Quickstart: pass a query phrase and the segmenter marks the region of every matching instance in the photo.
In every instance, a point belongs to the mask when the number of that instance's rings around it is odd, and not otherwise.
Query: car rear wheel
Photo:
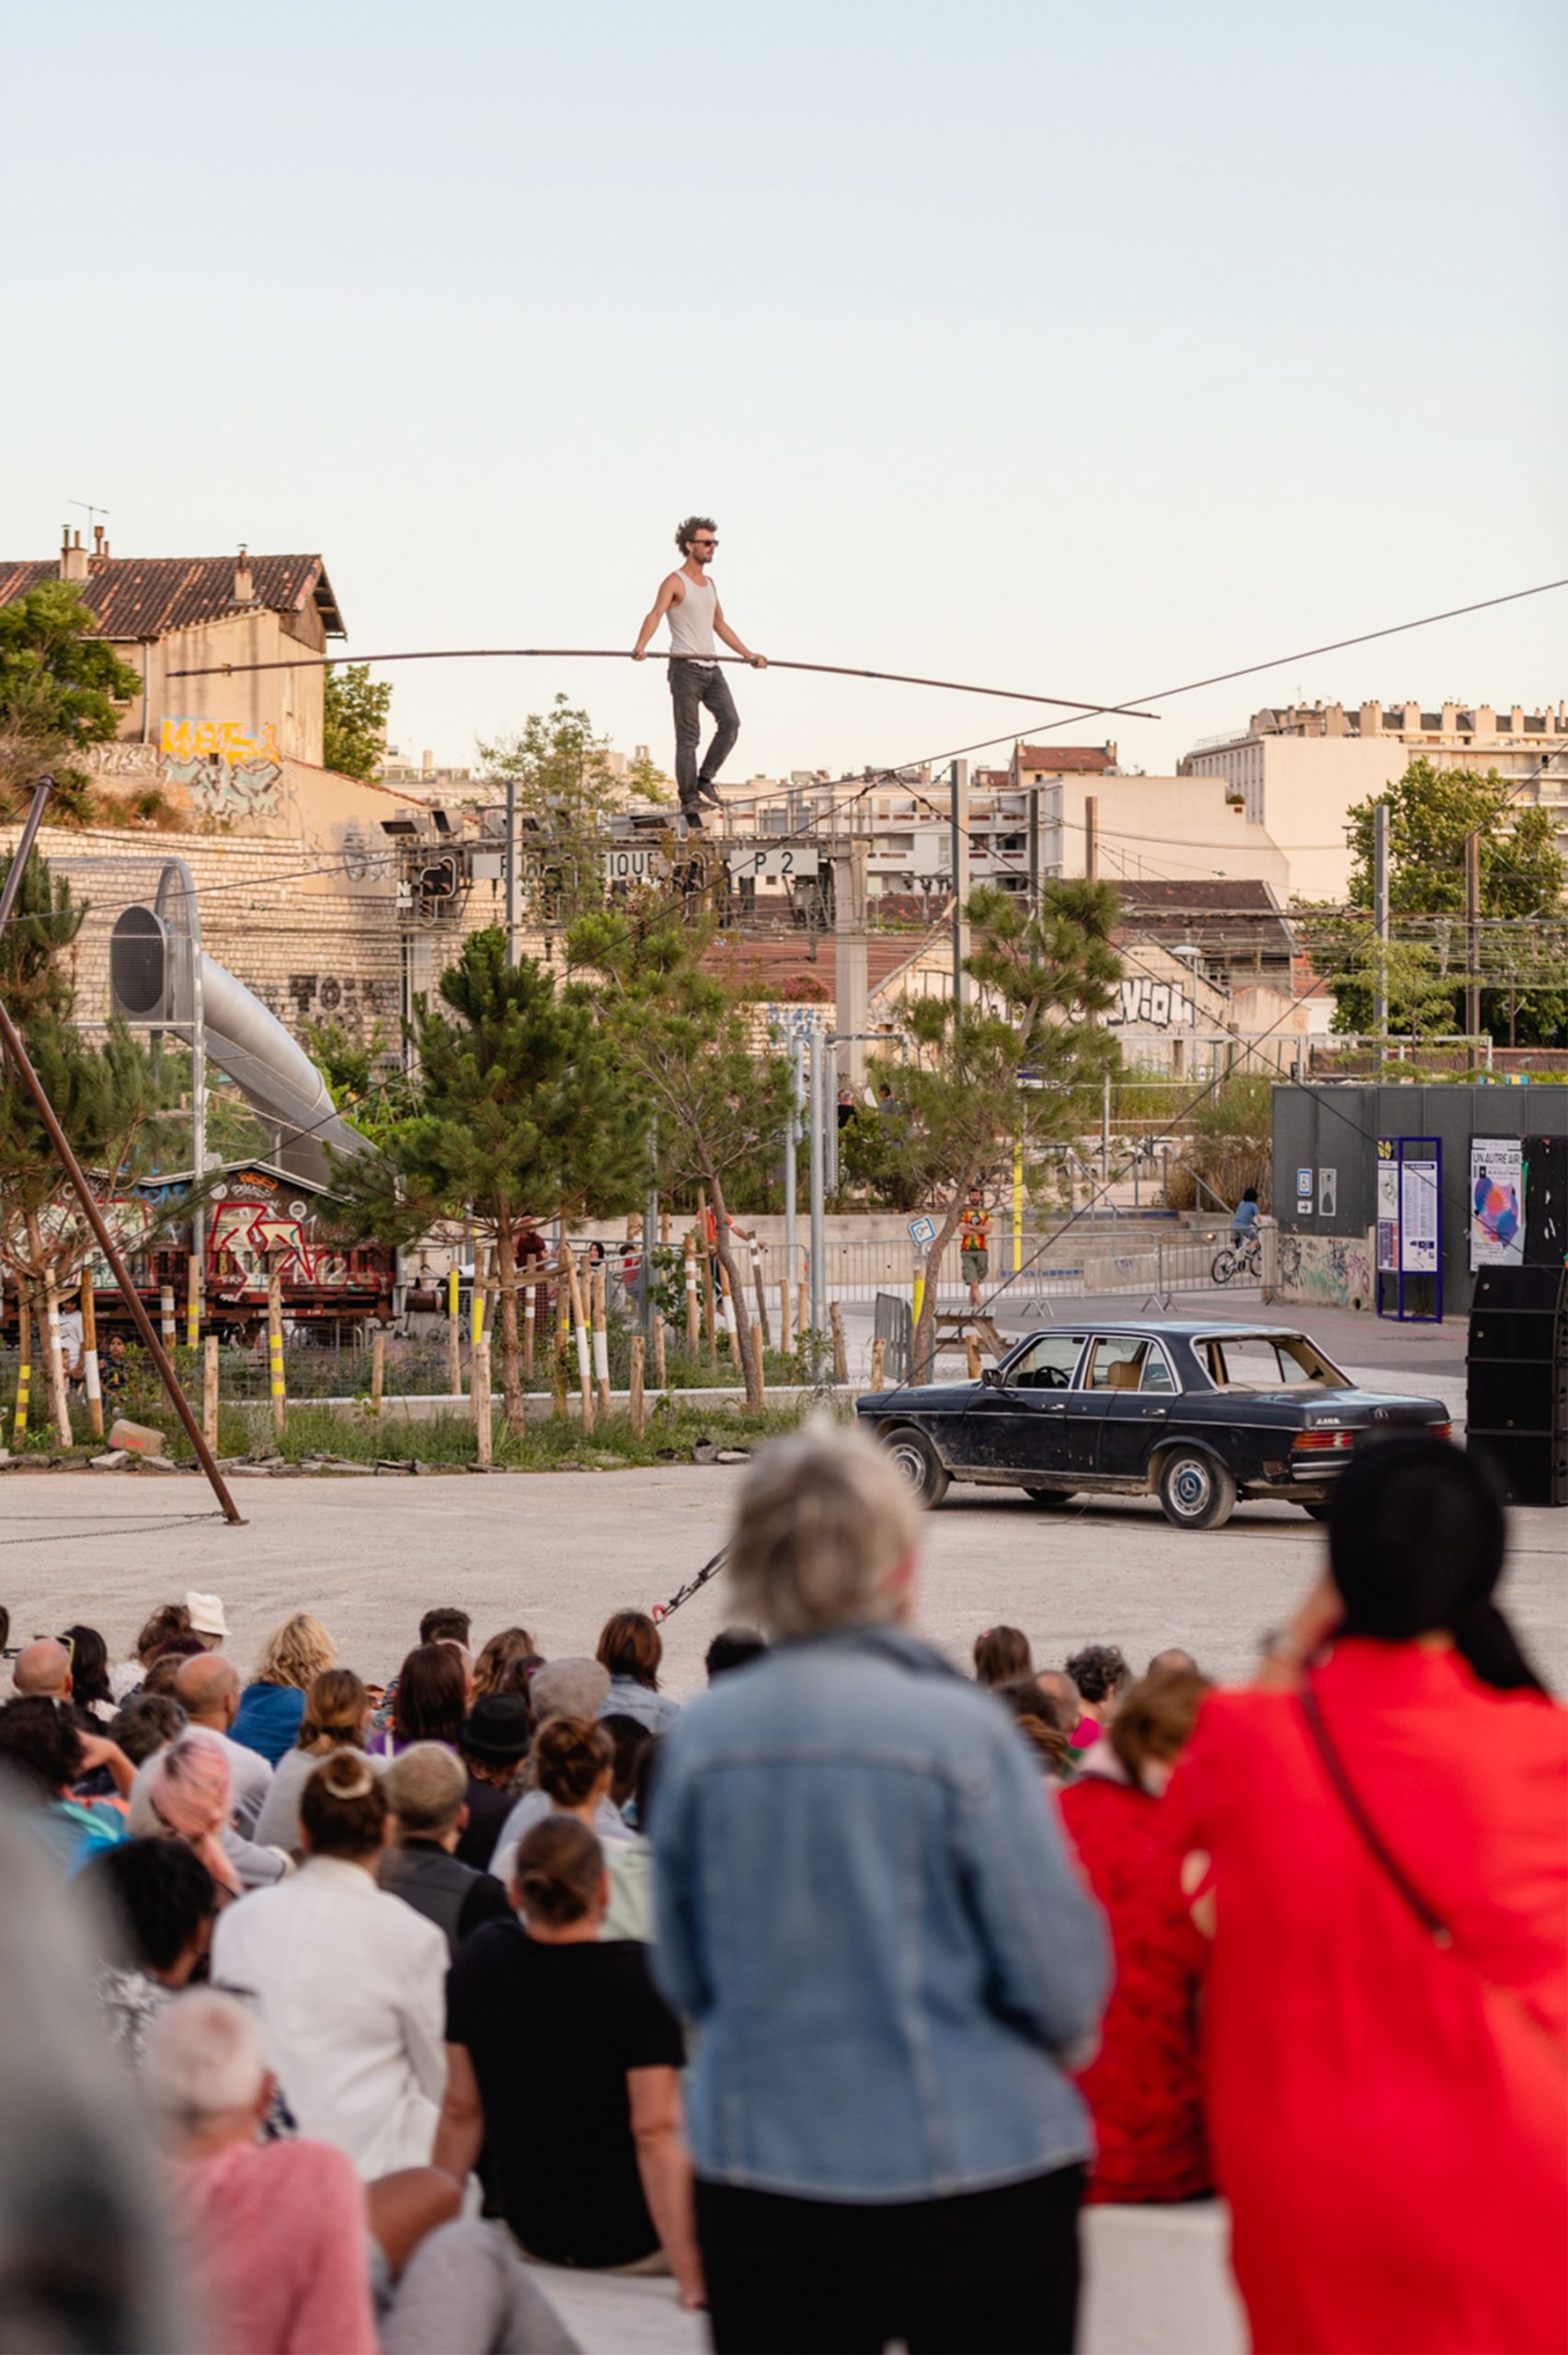
[[[1072,1500],[1074,1492],[1047,1488],[1025,1486],[1024,1489],[1024,1496],[1036,1506],[1047,1508],[1056,1508],[1064,1506]]]
[[[1201,1452],[1178,1447],[1166,1457],[1161,1471],[1158,1487],[1160,1501],[1166,1517],[1173,1525],[1185,1530],[1206,1530],[1219,1527],[1230,1518],[1236,1501],[1236,1484],[1227,1469]]]
[[[950,1476],[933,1444],[922,1433],[910,1427],[892,1430],[886,1442],[896,1465],[924,1506],[930,1510],[941,1502],[950,1484]]]
[[[1331,1507],[1327,1501],[1307,1503],[1302,1507],[1308,1516],[1319,1522],[1326,1522],[1330,1516]]]

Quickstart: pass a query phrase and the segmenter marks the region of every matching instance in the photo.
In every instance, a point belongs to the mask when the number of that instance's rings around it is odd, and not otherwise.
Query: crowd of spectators
[[[549,2267],[664,2275],[726,2349],[1072,2347],[1081,2204],[1230,2200],[1236,2276],[1260,2350],[1547,2349],[1562,2344],[1568,1940],[1565,1727],[1492,1600],[1504,1560],[1504,1514],[1473,1464],[1436,1442],[1391,1441],[1345,1470],[1330,1524],[1331,1567],[1244,1692],[1220,1693],[1178,1647],[1135,1663],[1108,1643],[1050,1658],[1018,1626],[981,1630],[965,1676],[918,1637],[919,1518],[886,1458],[859,1437],[812,1430],[770,1447],[747,1473],[730,1546],[732,1625],[709,1644],[706,1691],[684,1704],[663,1689],[659,1628],[638,1610],[612,1614],[593,1655],[550,1658],[515,1624],[475,1648],[468,1613],[433,1608],[384,1692],[346,1663],[312,1613],[287,1617],[245,1680],[216,1596],[154,1609],[122,1665],[86,1622],[21,1648],[0,1721],[5,1794],[95,1958],[89,2031],[126,2074],[163,2158],[178,2293],[219,2355],[564,2349],[573,2343],[548,2303]]]

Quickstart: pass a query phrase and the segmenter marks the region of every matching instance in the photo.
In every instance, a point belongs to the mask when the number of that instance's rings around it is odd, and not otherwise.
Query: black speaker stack
[[[1477,1272],[1467,1350],[1468,1442],[1491,1459],[1514,1503],[1568,1506],[1568,1268],[1540,1264],[1486,1267]]]

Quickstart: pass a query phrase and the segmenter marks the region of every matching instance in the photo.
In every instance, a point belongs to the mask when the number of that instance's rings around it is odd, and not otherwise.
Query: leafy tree
[[[519,825],[520,871],[530,879],[536,917],[542,922],[567,924],[600,905],[604,898],[602,859],[610,817],[621,805],[623,787],[609,766],[607,740],[594,733],[589,714],[558,694],[549,713],[531,715],[521,730],[479,744],[478,751],[493,776],[513,780]],[[624,789],[654,804],[665,799],[664,782],[651,760],[635,763]]]
[[[941,1263],[974,1186],[982,1186],[1020,1144],[1027,1180],[1039,1189],[1032,1169],[1044,1144],[1070,1140],[1091,1120],[1104,1073],[1116,1067],[1119,1051],[1103,1018],[1112,1008],[1122,967],[1110,940],[1118,908],[1114,890],[1097,883],[1063,882],[1047,887],[1033,915],[1016,896],[985,886],[973,891],[965,910],[976,944],[965,968],[977,987],[962,1010],[946,998],[915,999],[904,1010],[915,1053],[909,1063],[873,1058],[871,1078],[890,1083],[900,1110],[882,1117],[898,1142],[900,1163],[937,1228],[926,1259],[926,1284],[914,1341],[915,1380],[929,1379]]]
[[[90,812],[93,797],[89,778],[71,756],[96,743],[112,741],[120,730],[116,705],[140,694],[142,682],[97,632],[97,621],[74,583],[57,580],[44,582],[0,610],[0,819],[15,814],[25,801],[40,768],[52,767],[58,783],[53,806],[60,814],[83,818]]]
[[[457,1230],[471,1222],[493,1246],[498,1295],[504,1407],[508,1430],[521,1431],[523,1419],[517,1291],[517,1242],[525,1222],[621,1211],[637,1200],[646,1174],[646,1147],[637,1104],[615,1070],[613,1055],[589,1006],[556,992],[555,976],[529,959],[508,965],[504,932],[493,927],[468,936],[458,960],[441,975],[435,1005],[420,996],[407,1033],[418,1058],[410,1109],[383,1133],[377,1155],[331,1156],[338,1223],[354,1234],[406,1246],[442,1227]]]
[[[324,672],[323,755],[325,766],[351,777],[368,781],[378,774],[384,752],[387,718],[393,691],[391,683],[372,683],[367,664],[331,665]]]
[[[1236,1071],[1218,1090],[1207,1096],[1193,1109],[1188,1155],[1196,1171],[1220,1198],[1233,1206],[1247,1187],[1256,1186],[1266,1207],[1272,1171],[1272,1119],[1275,1075],[1269,1071]]]
[[[1356,925],[1339,927],[1333,937],[1332,951],[1340,960],[1329,982],[1337,1001],[1333,1026],[1337,1031],[1364,1035],[1373,1032],[1379,978],[1386,1001],[1388,1031],[1418,1041],[1453,1034],[1461,1027],[1464,972],[1447,963],[1436,946],[1396,941],[1379,942],[1370,925]]]
[[[350,1033],[339,1021],[329,1019],[305,1024],[302,1042],[325,1076],[334,1105],[373,1143],[380,1144],[415,1109],[417,1089],[398,1059],[393,1036],[383,1023],[375,1022],[362,1037]]]
[[[18,1025],[28,1054],[80,1164],[120,1186],[146,1169],[155,1145],[157,1115],[169,1100],[167,1087],[125,1025],[112,1024],[99,1045],[89,1045],[72,1022],[75,994],[68,956],[87,912],[35,850],[24,870],[14,914],[0,940],[0,995]],[[96,1246],[89,1228],[69,1189],[43,1122],[8,1057],[0,1056],[0,1258],[33,1285],[60,1292],[74,1283]],[[71,1442],[59,1351],[54,1350],[48,1368],[54,1417],[63,1445]],[[149,1212],[134,1219],[143,1235],[185,1213],[189,1205],[170,1206],[162,1220]],[[0,890],[13,862],[0,856]]]
[[[611,1043],[617,1068],[651,1120],[661,1190],[675,1194],[704,1189],[715,1224],[715,1251],[728,1281],[749,1407],[760,1411],[761,1396],[748,1341],[750,1323],[742,1272],[728,1230],[730,1180],[779,1149],[788,1113],[789,1080],[786,1058],[755,1043],[743,1005],[729,983],[704,969],[702,959],[715,929],[711,916],[690,923],[680,902],[652,893],[579,918],[567,936],[567,953],[580,996]]]
[[[1539,986],[1544,971],[1533,954],[1534,925],[1560,911],[1568,867],[1556,845],[1553,812],[1514,800],[1515,785],[1496,773],[1442,768],[1418,757],[1393,786],[1352,809],[1345,833],[1354,856],[1349,897],[1360,909],[1372,906],[1375,812],[1380,802],[1389,809],[1389,900],[1391,919],[1452,916],[1446,1017],[1423,1021],[1422,1029],[1463,1029],[1465,843],[1473,833],[1479,843],[1480,913],[1483,918],[1511,918],[1519,924],[1515,982],[1482,990],[1482,1028],[1495,1033],[1510,1022],[1527,1044],[1556,1037],[1568,1018],[1568,992]],[[1373,1028],[1371,987],[1356,934],[1331,925],[1322,928],[1344,971],[1331,982],[1338,1002],[1337,1028],[1366,1032]],[[1441,942],[1432,956],[1399,971],[1405,995],[1445,965]]]

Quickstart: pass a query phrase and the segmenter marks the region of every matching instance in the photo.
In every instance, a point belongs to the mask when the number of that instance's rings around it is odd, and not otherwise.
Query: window
[[[1085,1338],[1082,1334],[1054,1333],[1042,1337],[1028,1346],[1008,1367],[1008,1381],[1013,1386],[1059,1390],[1070,1388]]]
[[[1241,1390],[1272,1391],[1311,1384],[1349,1387],[1348,1380],[1303,1336],[1242,1335],[1211,1338],[1196,1344],[1199,1355],[1218,1387]]]
[[[1104,1338],[1093,1344],[1085,1361],[1082,1388],[1097,1391],[1172,1393],[1174,1386],[1168,1364],[1159,1346],[1144,1337],[1127,1335]]]

